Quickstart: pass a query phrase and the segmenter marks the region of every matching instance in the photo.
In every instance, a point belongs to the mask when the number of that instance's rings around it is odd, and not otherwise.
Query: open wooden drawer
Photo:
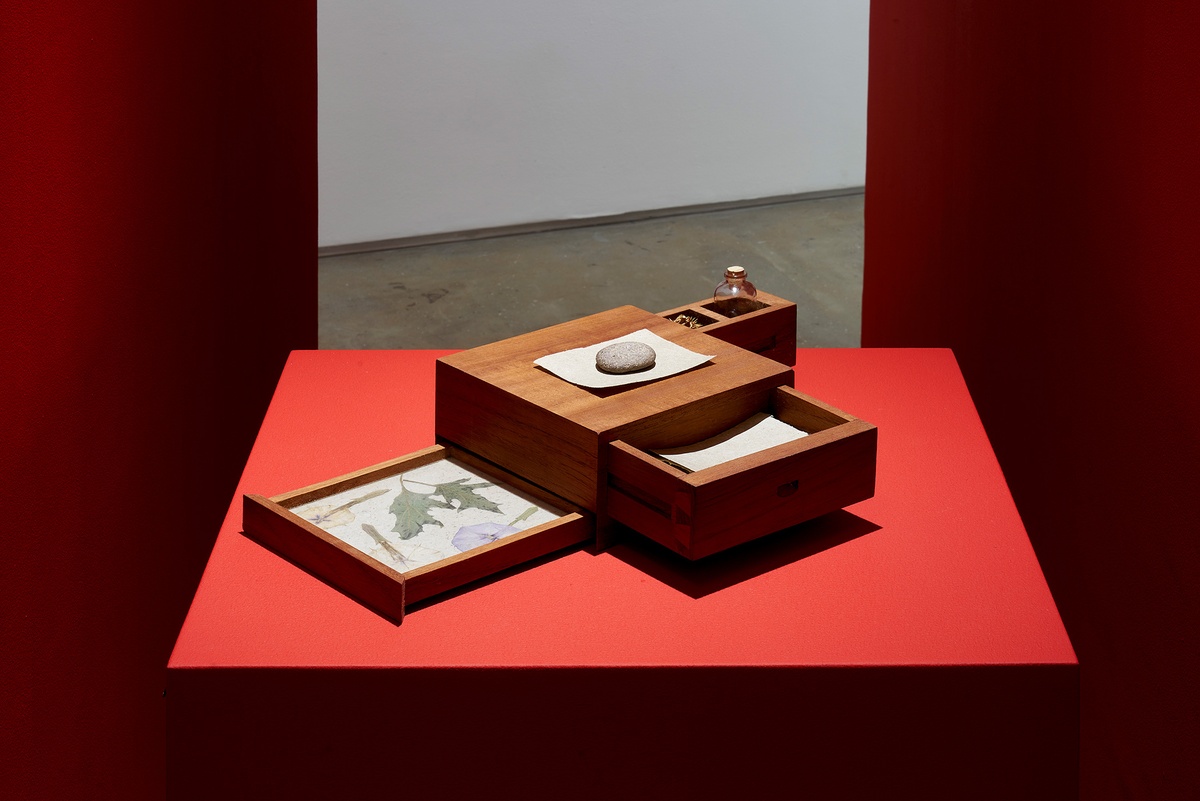
[[[770,396],[770,415],[809,434],[803,438],[690,473],[656,457],[647,451],[679,443],[613,441],[609,443],[607,512],[611,518],[691,559],[700,558],[874,496],[877,437],[876,427],[788,387],[779,387]]]
[[[243,532],[393,621],[401,622],[407,605],[593,537],[593,515],[455,446],[437,445],[418,452],[269,499],[256,494],[244,496]]]

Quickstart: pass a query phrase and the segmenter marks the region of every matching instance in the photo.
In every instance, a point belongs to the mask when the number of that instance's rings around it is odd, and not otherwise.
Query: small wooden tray
[[[440,444],[415,453],[269,499],[258,495],[244,495],[243,533],[397,623],[401,621],[408,605],[568,546],[591,539],[594,528],[591,514],[461,449]]]
[[[645,439],[609,443],[607,511],[611,518],[694,560],[872,497],[874,493],[877,440],[876,427],[788,387],[779,387],[771,395],[769,411],[777,418],[810,434],[806,437],[698,471],[688,473],[646,452],[650,448],[679,444]]]

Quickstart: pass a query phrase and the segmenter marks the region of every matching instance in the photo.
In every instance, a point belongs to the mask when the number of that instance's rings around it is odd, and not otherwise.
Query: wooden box
[[[876,427],[788,387],[774,389],[762,410],[785,422],[808,433],[807,437],[690,473],[649,454],[646,449],[671,446],[677,444],[646,433],[609,443],[607,514],[612,518],[690,559],[697,559],[874,496],[877,437]]]
[[[593,537],[593,520],[590,514],[513,475],[456,448],[439,445],[311,486],[268,498],[248,494],[243,501],[244,533],[397,623],[403,620],[405,606]],[[422,531],[404,541],[388,542],[379,530],[355,517],[354,508],[372,502],[391,502],[393,511],[405,491],[404,478],[425,469],[449,465],[441,495],[434,484],[417,480],[433,493],[408,492],[414,502],[403,502],[404,511],[390,515],[399,529],[401,518]],[[501,503],[530,504],[524,515],[549,519],[518,531],[514,525],[480,523],[461,527],[452,538],[447,531],[436,544],[422,538],[425,529],[447,528],[431,515],[440,511],[448,522],[458,511],[480,511],[492,516],[502,510]]]
[[[793,373],[787,366],[634,307],[626,306],[438,359],[435,432],[440,442],[454,443],[596,514],[599,545],[604,548],[612,533],[606,514],[609,443],[615,440],[663,439],[685,442],[699,434],[711,435],[728,428],[768,405],[771,394],[778,386],[792,385]],[[535,358],[616,338],[643,328],[694,352],[713,356],[708,363],[689,371],[652,382],[601,390],[578,387],[533,364]]]
[[[600,550],[611,543],[622,524],[694,560],[871,497],[874,491],[875,427],[794,390],[795,305],[764,294],[763,308],[736,318],[713,320],[697,329],[672,321],[680,314],[716,314],[701,303],[658,314],[626,306],[448,356],[436,363],[435,431],[437,446],[273,498],[251,495],[244,498],[244,532],[393,620],[401,620],[407,605],[592,537]],[[592,390],[569,382],[534,364],[541,357],[622,337],[642,329],[709,359],[695,368],[661,379]],[[808,434],[802,439],[690,473],[649,455],[647,449],[688,445],[720,434],[763,411]],[[515,520],[462,525],[447,545],[449,518],[487,506],[475,496],[498,487],[534,504],[534,518],[497,508],[496,514],[514,514]],[[450,470],[455,464],[470,472],[471,478],[418,478],[413,470]],[[373,515],[404,541],[400,546],[366,519]],[[423,501],[405,482],[428,483]],[[504,529],[502,536],[484,541],[471,539]],[[378,505],[386,495],[392,504],[385,517]],[[418,558],[418,545],[433,553]],[[410,532],[406,519],[422,523]]]
[[[796,364],[796,305],[782,298],[760,291],[756,297],[760,307],[754,311],[734,317],[725,316],[711,299],[679,307],[659,313],[663,318],[674,321],[682,320],[683,324],[698,326],[695,330],[789,366]]]

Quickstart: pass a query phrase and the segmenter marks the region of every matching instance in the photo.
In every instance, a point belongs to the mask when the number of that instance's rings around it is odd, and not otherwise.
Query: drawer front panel
[[[694,473],[684,472],[621,440],[610,444],[607,511],[613,519],[693,560],[814,518],[868,498],[874,494],[877,432],[873,425],[850,417],[847,421],[795,441]]]
[[[761,454],[767,461],[713,481],[699,481],[695,486],[691,540],[693,558],[698,558],[817,517],[871,497],[874,493],[877,430],[865,422],[855,421]]]

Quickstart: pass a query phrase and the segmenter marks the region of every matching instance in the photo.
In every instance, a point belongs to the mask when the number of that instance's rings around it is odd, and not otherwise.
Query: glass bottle
[[[756,299],[757,291],[753,284],[747,280],[744,268],[740,266],[731,266],[724,272],[724,281],[717,286],[713,294],[713,306],[715,310],[728,317],[733,317],[753,311],[761,307]]]

